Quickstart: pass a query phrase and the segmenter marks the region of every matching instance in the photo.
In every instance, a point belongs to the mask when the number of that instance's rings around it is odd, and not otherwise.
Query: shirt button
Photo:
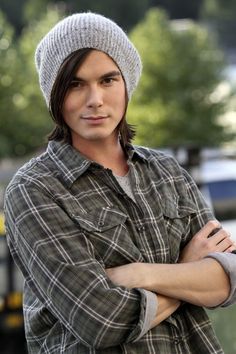
[[[104,222],[100,221],[98,223],[99,226],[104,226]]]
[[[145,231],[145,227],[146,226],[142,225],[138,227],[138,231],[143,232],[141,231]]]

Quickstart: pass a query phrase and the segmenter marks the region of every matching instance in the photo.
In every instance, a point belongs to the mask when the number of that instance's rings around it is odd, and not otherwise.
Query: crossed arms
[[[180,305],[182,301],[191,303],[196,305],[210,307],[218,306],[228,298],[230,291],[230,282],[228,276],[222,266],[217,260],[210,258],[205,258],[209,253],[216,252],[224,252],[229,253],[235,250],[235,245],[225,230],[220,228],[218,221],[209,221],[193,238],[185,247],[180,255],[179,264],[161,264],[139,263],[133,263],[118,267],[107,269],[107,273],[109,277],[115,284],[131,288],[142,288],[157,293],[158,309],[155,318],[152,323],[152,327],[154,327],[172,314]],[[215,232],[214,236],[209,236]]]
[[[151,326],[155,326],[173,313],[182,301],[193,302],[200,299],[200,303],[210,306],[223,302],[229,292],[229,285],[228,278],[221,266],[213,259],[203,259],[209,252],[218,251],[230,252],[233,246],[225,231],[221,230],[209,239],[206,237],[219,225],[212,222],[198,233],[194,237],[181,253],[180,264],[154,264],[136,263],[105,271],[102,263],[97,260],[95,256],[96,251],[83,229],[77,227],[77,214],[69,209],[73,203],[73,199],[64,197],[63,201],[68,201],[67,212],[53,200],[48,190],[42,192],[36,187],[18,183],[11,186],[8,192],[5,206],[9,245],[14,258],[31,287],[31,291],[53,319],[53,325],[63,326],[80,342],[96,348],[104,348],[135,340],[143,333],[146,301],[144,289],[149,287],[156,294],[158,301],[158,310]],[[204,303],[203,275],[209,292],[209,302]],[[29,321],[36,310],[31,305],[31,298],[29,298],[29,304],[26,308]],[[199,263],[204,265],[204,273],[198,270]],[[40,339],[42,334],[33,327],[34,332]],[[43,312],[39,311],[38,315],[44,322]],[[137,289],[134,280],[138,282],[142,289]],[[193,270],[198,274],[198,278],[191,275]],[[214,279],[211,289],[209,286],[209,280]],[[216,293],[222,288],[224,293]],[[97,219],[102,211],[98,210]],[[121,288],[115,284],[127,286]],[[47,335],[44,328],[43,336]],[[171,272],[173,279],[169,279]],[[85,327],[84,323],[91,323]],[[88,227],[85,222],[83,227]],[[127,284],[123,283],[126,278]],[[48,337],[50,332],[48,328]]]

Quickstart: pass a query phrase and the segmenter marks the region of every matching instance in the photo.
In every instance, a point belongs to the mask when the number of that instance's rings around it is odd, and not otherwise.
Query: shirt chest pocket
[[[77,214],[74,213],[71,215],[73,219],[79,226],[88,239],[90,240],[106,267],[118,265],[136,261],[140,259],[140,253],[129,236],[126,224],[127,215],[117,208],[111,207],[102,207],[94,209],[87,213]]]
[[[81,214],[72,213],[73,218],[79,225],[83,229],[89,232],[97,232],[102,233],[125,223],[127,216],[120,211],[114,208],[107,206],[109,207],[103,207],[98,209],[94,209],[86,213],[79,213]]]
[[[163,205],[163,217],[165,222],[165,226],[167,234],[168,244],[169,242],[170,257],[172,262],[176,262],[178,260],[181,247],[185,242],[188,238],[190,232],[191,232],[190,228],[191,220],[197,212],[195,204],[190,200],[184,197],[175,198],[165,198]]]

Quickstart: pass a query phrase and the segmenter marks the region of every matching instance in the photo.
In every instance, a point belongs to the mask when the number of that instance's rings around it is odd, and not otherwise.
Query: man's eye
[[[111,78],[107,77],[109,78],[104,78],[103,81],[103,83],[108,85],[113,83],[115,81],[114,78]]]
[[[78,88],[82,87],[82,82],[74,80],[72,82],[71,80],[70,87],[73,88]]]

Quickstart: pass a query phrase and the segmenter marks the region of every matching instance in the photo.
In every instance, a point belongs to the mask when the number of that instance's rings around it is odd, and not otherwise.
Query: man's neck
[[[82,155],[91,160],[101,165],[105,168],[111,169],[114,174],[122,176],[126,174],[128,171],[127,157],[119,141],[118,140],[112,144],[108,143],[100,142],[93,143],[89,142],[88,144],[81,146],[78,149]]]

